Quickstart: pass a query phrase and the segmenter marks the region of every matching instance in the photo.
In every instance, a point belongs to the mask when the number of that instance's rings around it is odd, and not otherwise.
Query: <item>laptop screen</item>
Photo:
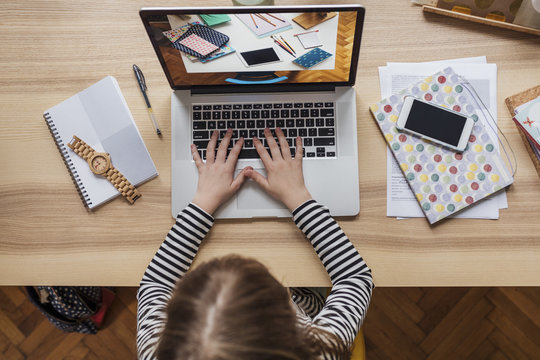
[[[354,85],[364,17],[364,8],[357,5],[333,5],[329,6],[245,7],[207,8],[141,8],[140,15],[148,34],[170,84],[173,89],[189,89],[197,87],[217,87],[255,85],[274,86],[278,85],[313,84]]]

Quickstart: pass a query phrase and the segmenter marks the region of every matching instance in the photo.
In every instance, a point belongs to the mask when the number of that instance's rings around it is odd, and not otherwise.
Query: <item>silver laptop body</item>
[[[262,8],[237,7],[221,8],[155,8],[141,9],[141,17],[171,85],[175,89],[171,96],[171,160],[172,216],[176,216],[191,200],[196,191],[198,175],[197,169],[191,155],[190,145],[194,142],[192,112],[202,104],[262,104],[300,104],[315,103],[319,105],[333,103],[334,109],[335,146],[330,157],[319,157],[319,153],[303,159],[303,169],[306,186],[314,199],[327,206],[333,216],[353,216],[359,214],[359,193],[356,106],[356,95],[353,88],[365,10],[358,5],[302,6]],[[164,60],[165,55],[160,53],[156,29],[151,29],[153,22],[161,26],[164,18],[161,14],[167,14],[167,20],[172,21],[170,15],[189,14],[191,20],[199,18],[195,14],[217,13],[227,14],[236,21],[234,13],[240,11],[267,14],[265,18],[277,22],[278,17],[314,12],[324,12],[328,14],[330,10],[340,16],[340,12],[351,11],[356,13],[356,23],[348,82],[296,84],[260,84],[256,81],[252,84],[216,86],[177,86]],[[291,217],[291,213],[285,206],[268,195],[253,181],[247,180],[237,194],[215,212],[215,218]],[[259,158],[248,159],[240,158],[237,163],[235,175],[246,166],[250,166],[265,175],[264,166]],[[297,52],[307,53],[310,49],[304,49],[294,42]],[[285,36],[291,44],[294,35]],[[168,46],[166,40],[160,39],[162,46]],[[325,26],[330,27],[331,18]],[[338,30],[343,25],[338,23]],[[293,27],[292,32],[299,31]],[[340,55],[338,47],[335,52]],[[224,29],[216,26],[216,30]],[[292,33],[283,32],[279,35]]]

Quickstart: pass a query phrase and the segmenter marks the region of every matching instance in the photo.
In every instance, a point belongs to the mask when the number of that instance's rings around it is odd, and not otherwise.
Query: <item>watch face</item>
[[[97,156],[96,156],[92,159],[91,164],[92,167],[95,172],[100,173],[104,172],[107,168],[107,159],[103,156],[99,155]]]

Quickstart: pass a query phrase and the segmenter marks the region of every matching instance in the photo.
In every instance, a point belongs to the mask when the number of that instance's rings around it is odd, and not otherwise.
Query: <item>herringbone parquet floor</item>
[[[540,359],[540,288],[376,288],[364,326],[367,360],[393,359]],[[136,321],[136,288],[118,288],[117,296],[107,317],[105,326],[97,335],[65,334],[53,327],[26,298],[24,291],[19,287],[0,287],[0,358],[12,360],[25,359],[132,359],[136,357],[135,343]]]

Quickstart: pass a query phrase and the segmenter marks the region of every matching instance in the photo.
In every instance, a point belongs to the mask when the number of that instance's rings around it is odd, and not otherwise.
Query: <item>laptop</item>
[[[255,136],[264,141],[263,129],[283,128],[294,155],[294,138],[301,136],[304,147],[303,171],[306,185],[313,198],[327,206],[333,216],[355,216],[360,210],[359,189],[355,81],[365,10],[361,5],[310,5],[306,6],[171,8],[142,8],[140,16],[171,87],[171,153],[172,217],[176,216],[191,200],[196,190],[198,173],[189,148],[192,143],[196,144],[204,160],[211,132],[218,129],[221,139],[228,128],[232,128],[234,141],[244,136],[245,142],[237,164],[235,175],[248,165],[266,176],[264,168],[251,139]],[[285,206],[268,195],[252,180],[247,180],[237,194],[215,212],[215,218],[291,217],[290,211]]]

